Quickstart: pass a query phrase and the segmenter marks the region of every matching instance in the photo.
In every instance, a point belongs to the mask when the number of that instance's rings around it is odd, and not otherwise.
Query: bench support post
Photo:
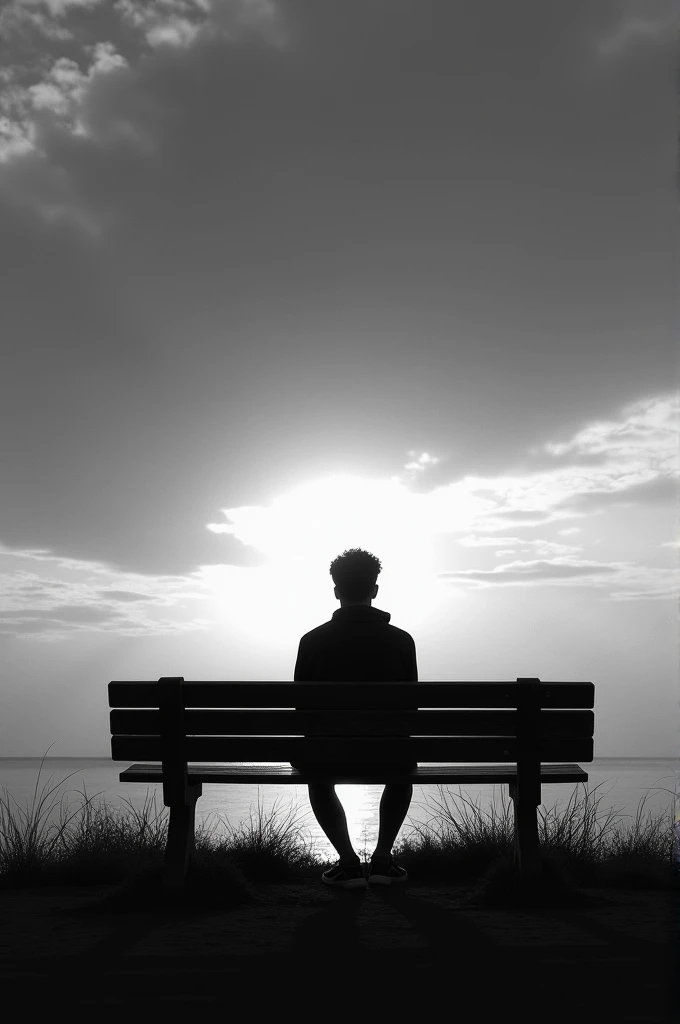
[[[540,700],[540,680],[535,678],[518,678],[519,690],[518,706],[517,761],[517,783],[508,785],[514,809],[514,842],[513,863],[523,880],[534,878],[541,872],[541,855],[538,831],[537,809],[541,799]]]
[[[541,869],[541,862],[540,843],[538,833],[537,810],[537,804],[530,800],[524,799],[516,784],[510,783],[509,788],[510,796],[513,800],[514,816],[514,838],[513,863],[524,881],[539,874]]]
[[[195,845],[195,803],[202,793],[202,783],[189,784],[186,753],[185,709],[182,691],[183,677],[161,677],[158,682],[159,692],[160,730],[164,805],[170,808],[170,814],[163,870],[163,888],[183,888]]]
[[[163,869],[163,887],[171,889],[183,888],[187,873],[195,847],[195,812],[196,802],[202,793],[202,783],[188,786],[187,801],[183,804],[171,804],[167,839]]]

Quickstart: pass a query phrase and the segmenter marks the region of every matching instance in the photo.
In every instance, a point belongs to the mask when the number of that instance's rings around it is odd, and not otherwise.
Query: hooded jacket
[[[366,605],[352,605],[334,610],[331,620],[306,633],[300,640],[293,681],[393,681],[416,682],[418,678],[415,644],[412,635],[390,623],[391,613]]]
[[[294,682],[336,681],[418,682],[415,642],[409,633],[390,624],[390,613],[368,605],[352,605],[336,609],[331,619],[301,637],[294,673]],[[293,767],[304,768],[303,762],[291,762]],[[308,762],[308,768],[321,767]],[[403,766],[415,767],[415,762]]]

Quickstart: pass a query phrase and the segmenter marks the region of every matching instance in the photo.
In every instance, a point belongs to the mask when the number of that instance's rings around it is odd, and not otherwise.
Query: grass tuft
[[[83,787],[83,803],[74,813],[59,802],[59,824],[47,820],[55,802],[46,807],[46,801],[69,777],[38,797],[38,785],[44,762],[43,758],[30,808],[14,810],[7,792],[0,800],[0,889],[47,885],[112,886],[97,906],[113,910],[177,910],[188,912],[228,908],[257,900],[261,884],[291,883],[313,878],[337,859],[318,856],[295,809],[280,812],[278,803],[265,815],[258,796],[257,814],[234,828],[225,817],[209,828],[206,820],[197,826],[194,855],[183,895],[171,895],[162,889],[161,880],[169,814],[148,792],[142,810],[110,806],[105,800],[95,805]],[[457,797],[441,785],[428,822],[407,825],[393,851],[414,881],[471,885],[471,899],[481,905],[552,904],[571,903],[582,888],[677,889],[677,866],[673,860],[673,824],[663,814],[641,818],[647,794],[642,799],[632,827],[615,820],[613,809],[604,816],[597,813],[601,797],[593,799],[596,789],[573,793],[563,811],[537,809],[542,859],[541,875],[529,888],[518,879],[513,863],[513,805],[503,789],[498,810],[495,789],[490,812],[483,811],[459,790]],[[372,851],[365,844],[362,858],[366,863]]]
[[[285,814],[280,814],[277,800],[269,813],[265,814],[259,800],[260,787],[258,787],[258,805],[256,819],[251,812],[248,822],[242,822],[236,827],[232,827],[226,817],[218,816],[218,821],[223,827],[223,836],[217,836],[217,825],[200,838],[200,846],[207,849],[228,851],[229,855],[247,877],[255,881],[283,883],[299,880],[317,866],[318,862],[313,849],[314,844],[303,836],[304,826],[291,806]]]
[[[604,814],[598,813],[602,796],[593,798],[601,783],[590,790],[583,784],[582,795],[576,787],[563,810],[538,808],[538,828],[544,874],[554,887],[593,887],[675,889],[678,884],[677,866],[673,858],[673,822],[668,814],[642,816],[648,793],[642,796],[632,827],[615,818],[616,812],[611,808]],[[457,797],[442,786],[438,786],[439,800],[434,800],[435,814],[425,825],[413,824],[394,852],[406,869],[427,878],[471,881],[485,878],[488,883],[495,872],[502,874],[513,860],[514,820],[512,801],[501,788],[500,812],[497,806],[495,787],[490,812],[484,812],[459,791]],[[451,806],[457,799],[463,807]]]

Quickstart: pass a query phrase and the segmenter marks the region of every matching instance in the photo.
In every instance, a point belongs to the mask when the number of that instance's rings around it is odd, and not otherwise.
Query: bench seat
[[[381,784],[400,781],[417,784],[466,784],[485,783],[512,784],[517,782],[517,767],[513,765],[449,765],[441,766],[426,764],[407,772],[391,773],[377,769],[375,775],[357,775],[347,780],[354,784]],[[284,764],[258,764],[229,763],[209,765],[187,765],[187,780],[190,785],[202,782],[224,784],[304,784],[318,780],[319,772],[305,773]],[[541,764],[541,783],[586,783],[589,775],[576,764]],[[162,764],[140,764],[132,765],[118,775],[121,782],[137,782],[162,783]],[[341,783],[343,778],[334,772],[334,781]]]

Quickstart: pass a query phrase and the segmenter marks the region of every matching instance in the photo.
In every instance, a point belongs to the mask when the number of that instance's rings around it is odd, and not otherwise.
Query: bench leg
[[[183,888],[188,869],[195,846],[195,814],[196,802],[202,791],[202,784],[187,787],[187,803],[171,805],[162,879],[164,888],[172,889]]]
[[[538,830],[537,805],[530,799],[523,798],[516,784],[510,784],[509,788],[514,810],[514,845],[513,862],[521,877],[525,880],[536,877],[541,872],[541,851]]]

